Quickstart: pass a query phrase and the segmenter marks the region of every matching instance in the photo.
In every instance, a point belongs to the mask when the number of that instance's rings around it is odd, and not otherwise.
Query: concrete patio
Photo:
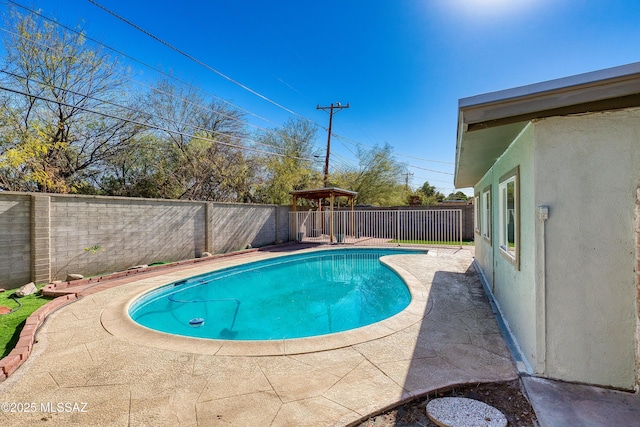
[[[86,296],[54,313],[39,331],[30,357],[13,375],[0,384],[3,402],[28,403],[32,412],[0,413],[0,425],[19,426],[31,424],[123,426],[152,425],[314,426],[347,425],[374,413],[430,391],[460,384],[511,380],[519,377],[472,264],[473,256],[471,249],[431,249],[428,254],[392,256],[388,258],[389,265],[405,277],[418,301],[408,311],[370,328],[301,341],[297,344],[278,342],[256,347],[214,341],[194,344],[133,327],[117,313],[137,294],[158,285],[213,269],[283,254],[267,251],[220,259],[147,277],[133,277],[120,284]]]

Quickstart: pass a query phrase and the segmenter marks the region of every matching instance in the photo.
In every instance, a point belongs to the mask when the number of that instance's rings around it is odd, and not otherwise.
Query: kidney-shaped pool
[[[234,340],[273,340],[308,337],[340,332],[372,324],[395,315],[407,307],[411,300],[411,295],[406,285],[396,273],[380,262],[379,257],[387,255],[421,253],[426,251],[402,249],[332,249],[276,258],[223,269],[171,283],[146,293],[130,306],[129,313],[133,320],[148,328],[168,333],[199,338]]]

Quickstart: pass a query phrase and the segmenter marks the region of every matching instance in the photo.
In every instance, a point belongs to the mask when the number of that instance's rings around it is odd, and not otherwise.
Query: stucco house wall
[[[634,210],[640,173],[640,108],[543,119],[535,122],[535,205],[549,205],[550,213],[546,226],[546,301],[547,307],[546,376],[556,378],[628,389],[634,387],[635,365],[636,295]]]
[[[535,245],[531,244],[535,241],[534,196],[534,161],[533,154],[534,126],[529,124],[520,134],[475,187],[475,195],[480,196],[486,188],[491,187],[492,232],[490,241],[484,237],[476,236],[476,259],[491,287],[494,296],[507,320],[508,326],[516,338],[526,360],[531,366],[536,364],[536,330]],[[499,200],[498,193],[500,177],[515,168],[519,167],[520,217],[519,266],[515,265],[504,256],[499,248],[498,223]]]
[[[459,100],[455,184],[459,188],[473,186],[478,197],[489,184],[492,189],[492,228],[499,227],[499,183],[505,172],[516,166],[520,168],[520,210],[519,269],[499,248],[500,237],[494,233],[490,247],[481,235],[476,240],[476,262],[515,343],[516,356],[525,360],[520,367],[535,375],[568,381],[640,391],[640,62],[465,98]],[[509,252],[513,247],[509,223]]]
[[[509,328],[534,374],[555,379],[629,389],[635,385],[637,307],[636,292],[635,217],[636,191],[640,181],[640,108],[533,120],[516,138],[474,188],[475,195],[480,197],[489,185],[492,191],[492,241],[476,236],[476,260],[482,269]],[[519,170],[520,224],[519,269],[501,253],[498,242],[498,188],[500,177],[517,166]],[[549,206],[549,219],[544,223],[537,218],[537,206]]]

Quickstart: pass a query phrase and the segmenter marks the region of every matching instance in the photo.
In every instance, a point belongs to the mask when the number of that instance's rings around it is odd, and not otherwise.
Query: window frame
[[[481,227],[481,233],[485,240],[487,240],[491,245],[492,223],[492,219],[491,215],[492,211],[491,202],[491,185],[482,190],[482,203],[481,216],[482,220]]]
[[[480,223],[481,219],[480,214],[480,198],[477,194],[473,199],[474,207],[474,231],[475,233],[480,235],[481,234],[480,229]]]
[[[499,181],[498,199],[498,246],[502,255],[513,264],[519,271],[520,267],[520,219],[521,215],[520,202],[520,178],[519,167],[517,166],[502,176]],[[513,186],[513,208],[512,221],[510,221],[510,214],[508,190],[511,183]],[[510,241],[509,224],[513,223],[513,242]]]

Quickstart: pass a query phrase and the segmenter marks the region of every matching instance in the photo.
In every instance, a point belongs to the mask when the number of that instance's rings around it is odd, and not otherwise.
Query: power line
[[[357,154],[352,151],[348,146],[341,141],[340,142],[345,149],[350,152],[353,156],[357,157]]]
[[[12,0],[6,0],[6,1],[46,20],[54,24],[83,37],[88,40],[114,52],[123,57],[129,59],[154,71],[159,73],[188,87],[190,87],[198,91],[203,91],[202,89],[195,86],[138,59],[119,50],[103,43],[96,39],[89,36],[84,33],[71,28],[28,7],[20,4]],[[275,125],[272,121],[222,98],[205,91],[204,92],[226,104],[230,105],[256,118]],[[12,34],[35,43],[37,42],[3,28],[1,29]]]
[[[278,107],[289,113],[304,119],[312,123],[313,121],[265,96],[228,76],[212,67],[189,54],[181,50],[155,35],[137,25],[100,4],[94,0],[87,0],[91,3],[115,17],[162,44],[211,71],[245,90]]]
[[[96,111],[88,108],[70,104],[60,101],[54,100],[38,95],[31,94],[15,89],[5,87],[0,85],[0,90],[6,91],[36,99],[73,108],[117,120],[153,129],[188,137],[202,140],[239,149],[257,152],[276,156],[292,158],[300,160],[313,162],[315,160],[306,158],[285,155],[285,154],[276,153],[221,141],[210,138],[199,136],[176,130],[173,130],[155,125],[134,120],[119,117],[108,113]]]
[[[336,159],[342,163],[353,169],[357,167],[357,165],[355,164],[349,159],[339,154],[334,151],[334,152],[331,153],[331,158]]]
[[[44,15],[40,12],[18,3],[12,0],[6,0],[10,3],[25,10],[26,11],[80,36],[125,58],[129,59],[162,75],[198,92],[203,92],[222,102],[254,117],[277,126],[274,122],[249,110],[244,108],[195,86],[157,68],[85,34]],[[283,137],[276,129],[269,129],[241,119],[235,116],[228,115],[222,111],[214,109],[209,106],[205,106],[175,95],[163,92],[157,88],[130,78],[131,81],[149,88],[156,92],[165,94],[173,98],[177,98],[206,110],[210,111],[249,126],[276,136]],[[48,49],[55,49],[42,44],[20,34],[17,34],[4,28],[0,28],[4,31],[15,36]],[[327,129],[309,119],[305,118],[305,120],[322,129]]]
[[[448,164],[452,165],[456,163],[452,162],[448,162],[442,161],[423,158],[405,154],[397,153],[393,154],[403,157],[412,158],[418,160],[435,163]],[[360,145],[370,148],[374,148],[374,146],[368,145],[344,136],[334,133],[335,137],[343,140],[350,143],[355,146]]]
[[[454,175],[454,173],[447,172],[434,170],[413,165],[407,165],[407,167],[409,167],[422,170],[431,172],[436,173],[448,175]]]
[[[174,77],[162,71],[98,41],[45,16],[38,12],[25,7],[11,0],[6,0],[30,12],[63,28],[98,44],[123,56],[141,64],[197,91],[201,91],[201,89]],[[138,81],[131,79],[130,80],[141,85],[145,86],[158,93],[164,94],[172,98],[176,98],[195,106],[238,122],[278,136],[283,136],[274,130],[265,128],[243,120],[235,116],[229,115],[222,111],[218,110],[212,108],[160,90],[160,89]],[[3,31],[13,36],[21,38],[31,43],[46,49],[58,50],[54,47],[49,46],[25,36],[14,32],[5,28],[0,28]],[[269,120],[225,100],[212,94],[208,94],[215,98],[242,111],[268,122],[274,123]],[[253,141],[260,145],[265,145],[276,148],[268,144],[263,144]]]
[[[415,179],[420,179],[430,183],[433,182],[437,182],[449,184],[452,184],[452,181],[447,181],[432,179],[427,178],[423,177],[418,177],[414,176]]]
[[[357,147],[360,145],[370,148],[375,148],[375,147],[368,145],[360,143],[349,138],[343,137],[334,133],[333,135],[337,138],[348,142]],[[407,167],[411,167],[436,173],[439,173],[449,175],[453,175],[453,173],[446,172],[422,167],[410,164],[406,164]],[[395,153],[392,154],[407,157],[411,157],[427,161],[431,161],[431,160],[424,159],[406,155]],[[453,163],[437,161],[432,161],[433,162],[450,164],[454,164]]]
[[[337,171],[343,173],[348,173],[354,171],[355,169],[351,163],[344,161],[344,160],[337,157],[332,153],[331,156],[332,157],[332,161],[331,166],[332,170]]]
[[[187,53],[183,51],[126,19],[93,0],[87,0],[91,3],[141,32],[191,60],[255,95],[290,113],[303,119],[306,121],[326,130],[323,126],[308,118],[287,108],[265,96],[233,79]],[[80,32],[62,24],[36,11],[18,3],[12,0],[6,0],[10,3],[40,17],[77,34],[124,57],[136,62],[165,76],[179,82],[184,85],[202,92],[202,89],[196,87],[127,54],[103,43]],[[268,119],[212,94],[208,94],[223,102],[266,122],[273,123]],[[447,164],[452,164],[454,163],[427,159],[398,153],[394,153],[395,155],[412,158],[423,161]],[[372,147],[349,138],[333,133],[335,137],[343,140],[348,141],[354,145],[360,144],[366,147]],[[253,127],[273,133],[278,134],[272,130],[263,128],[248,122],[237,119],[241,122]],[[438,173],[453,175],[449,173],[408,165],[408,166]],[[219,114],[225,114],[221,112],[216,112]],[[209,107],[201,106],[204,109]]]
[[[72,94],[82,96],[83,98],[95,100],[103,104],[110,105],[119,108],[128,110],[132,112],[137,113],[152,119],[157,119],[185,127],[191,128],[197,131],[201,131],[241,140],[240,136],[201,127],[196,125],[165,117],[158,116],[150,113],[144,112],[132,107],[121,105],[112,101],[102,99],[88,94],[82,93],[54,85],[49,84],[46,86]],[[34,82],[42,85],[46,85],[44,82],[31,78],[25,76],[21,76],[14,73],[3,70],[0,70],[0,72],[17,78]],[[282,150],[282,148],[268,144],[261,143],[250,138],[245,137],[245,139],[255,144],[265,146],[274,149]],[[131,120],[121,117],[115,116],[111,118],[116,118],[123,121]],[[70,106],[73,108],[80,108],[77,106]],[[222,144],[222,142],[215,140],[217,142]],[[288,156],[286,157],[296,158],[292,156]]]

